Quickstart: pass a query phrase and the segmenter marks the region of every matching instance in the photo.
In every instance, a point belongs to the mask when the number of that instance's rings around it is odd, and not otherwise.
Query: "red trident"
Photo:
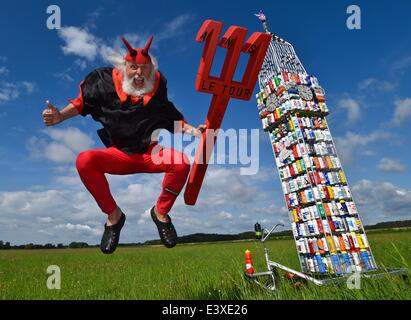
[[[256,32],[252,34],[244,45],[244,41],[247,33],[247,29],[236,26],[231,26],[226,32],[221,40],[219,41],[220,34],[222,30],[222,23],[211,20],[206,20],[203,24],[198,33],[196,39],[197,42],[205,42],[205,44],[196,80],[196,90],[213,94],[209,109],[205,122],[207,129],[213,130],[205,130],[202,135],[185,191],[184,197],[186,205],[195,205],[207,168],[208,164],[216,138],[215,132],[220,128],[230,98],[246,100],[250,100],[255,86],[256,81],[268,47],[271,40],[271,35],[267,33]],[[217,45],[227,49],[227,54],[219,78],[210,76],[211,69],[217,47]],[[233,81],[233,77],[240,57],[241,52],[248,53],[250,56],[241,82]]]

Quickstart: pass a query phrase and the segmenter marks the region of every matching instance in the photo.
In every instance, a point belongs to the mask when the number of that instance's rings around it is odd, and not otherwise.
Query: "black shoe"
[[[171,248],[175,246],[177,242],[177,234],[170,217],[168,215],[169,221],[167,222],[162,222],[158,220],[154,211],[154,206],[151,210],[151,216],[158,229],[160,237],[162,244],[168,248]]]
[[[123,212],[122,215],[120,219],[117,224],[108,227],[106,223],[104,226],[105,229],[101,240],[100,248],[102,252],[106,254],[110,254],[114,252],[115,251],[119,241],[120,233],[121,230],[125,222],[126,218],[125,214]]]

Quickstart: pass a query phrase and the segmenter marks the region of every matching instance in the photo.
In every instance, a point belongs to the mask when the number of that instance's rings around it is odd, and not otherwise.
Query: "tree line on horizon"
[[[182,244],[187,243],[212,242],[225,241],[251,240],[255,238],[255,232],[244,232],[237,234],[213,234],[199,233],[178,237],[178,243]],[[92,245],[85,242],[72,242],[67,245],[60,243],[56,245],[51,243],[41,244],[35,244],[31,243],[20,245],[11,245],[10,242],[4,242],[0,240],[0,250],[17,249],[50,249],[81,248],[98,247],[98,244]],[[366,230],[388,229],[398,228],[411,227],[411,220],[405,220],[401,221],[397,221],[383,222],[368,226],[364,226]],[[161,244],[159,240],[149,240],[142,243],[134,243],[118,244],[123,247],[132,246],[156,245]],[[292,237],[291,229],[274,233],[270,237]]]

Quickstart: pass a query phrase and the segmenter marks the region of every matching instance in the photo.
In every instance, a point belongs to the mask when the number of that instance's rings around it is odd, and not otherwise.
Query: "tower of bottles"
[[[259,115],[264,129],[269,134],[295,241],[302,272],[308,273],[342,275],[354,272],[368,272],[377,268],[374,258],[341,164],[326,118],[329,113],[325,93],[317,78],[307,73],[296,54],[292,45],[283,39],[271,33],[272,39],[259,75],[260,92],[256,95]]]

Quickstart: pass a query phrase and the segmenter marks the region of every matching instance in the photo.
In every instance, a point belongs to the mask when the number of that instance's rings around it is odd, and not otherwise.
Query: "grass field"
[[[259,271],[264,271],[263,249],[262,244],[255,241],[184,245],[179,245],[171,250],[158,246],[132,248],[120,247],[115,254],[107,256],[100,253],[98,248],[85,249],[37,250],[20,250],[0,251],[0,299],[411,299],[410,277],[388,276],[383,279],[361,279],[361,289],[349,290],[345,283],[323,287],[308,284],[295,288],[283,275],[280,279],[281,289],[277,292],[267,292],[244,279],[244,250],[250,249],[253,255],[255,268]],[[368,232],[369,240],[378,264],[382,267],[409,267],[411,263],[411,230],[398,231]],[[292,239],[280,239],[267,242],[271,259],[299,270],[298,260],[294,243]],[[46,286],[47,276],[46,270],[49,265],[58,265],[61,270],[61,290],[49,290]]]

